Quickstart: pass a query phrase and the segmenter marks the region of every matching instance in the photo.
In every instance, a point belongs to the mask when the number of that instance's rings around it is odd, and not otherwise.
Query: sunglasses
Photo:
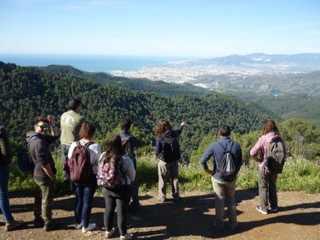
[[[50,126],[49,128],[49,125],[38,125],[39,128],[40,126],[41,131],[45,131],[49,130]]]

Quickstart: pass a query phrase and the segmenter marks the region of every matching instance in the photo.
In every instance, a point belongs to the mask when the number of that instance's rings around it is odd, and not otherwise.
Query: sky
[[[255,53],[278,54],[320,53],[320,0],[314,0],[0,0],[0,54],[63,54],[86,55],[163,56],[200,57],[216,57],[237,54],[241,55]]]

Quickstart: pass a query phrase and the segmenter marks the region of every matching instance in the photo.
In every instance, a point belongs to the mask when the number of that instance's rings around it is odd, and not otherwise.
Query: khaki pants
[[[178,175],[178,161],[172,162],[168,162],[168,163],[161,160],[159,160],[158,163],[158,175],[159,179],[158,188],[158,198],[161,198],[166,199],[166,192],[167,176],[168,172],[170,175],[172,190],[172,195],[174,199],[178,199],[179,197]]]
[[[231,182],[223,182],[218,180],[213,177],[211,177],[214,192],[215,202],[215,206],[216,218],[215,223],[216,227],[222,229],[224,225],[223,221],[225,210],[225,205],[224,207],[225,201],[226,201],[228,209],[228,215],[230,227],[233,227],[237,225],[237,222],[236,207],[234,195],[235,195],[235,186],[236,180],[235,180]]]
[[[45,224],[50,224],[50,221],[52,221],[52,208],[54,200],[55,183],[56,182],[48,179],[43,181],[42,181],[34,179],[34,180],[36,184],[36,190],[34,207],[34,211],[35,219],[39,219],[43,218]]]

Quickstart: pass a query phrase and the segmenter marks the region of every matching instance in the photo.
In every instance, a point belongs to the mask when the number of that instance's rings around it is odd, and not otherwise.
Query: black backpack
[[[125,151],[125,152],[130,158],[135,156],[135,149],[133,141],[133,137],[131,135],[127,137],[122,140],[122,146],[124,147]]]
[[[180,147],[178,141],[176,137],[164,137],[164,139],[162,143],[162,160],[166,162],[172,162],[180,160],[181,155],[180,151]]]
[[[223,148],[224,152],[223,158],[222,158],[219,170],[217,171],[220,177],[226,180],[231,179],[237,176],[237,172],[234,161],[234,158],[230,150],[225,149],[222,144],[218,141],[217,141],[221,146]],[[232,143],[230,149],[232,149],[234,143]]]
[[[266,166],[268,170],[272,173],[282,173],[286,155],[286,150],[285,146],[280,137],[277,137],[273,139],[272,140],[269,144],[269,146],[267,150],[267,155]]]
[[[30,142],[26,142],[24,146],[18,150],[18,155],[17,160],[19,169],[24,173],[28,175],[33,174],[33,173],[35,166],[35,165],[30,155],[30,149],[29,149],[31,142],[35,139],[39,137],[35,136],[32,136],[29,141]]]

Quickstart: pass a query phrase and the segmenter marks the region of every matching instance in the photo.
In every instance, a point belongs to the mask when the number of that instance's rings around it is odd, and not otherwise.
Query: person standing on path
[[[139,200],[139,186],[137,170],[137,166],[136,151],[140,146],[140,142],[136,137],[132,135],[131,130],[132,120],[128,118],[124,118],[119,122],[120,128],[121,130],[119,134],[121,138],[123,146],[124,146],[125,152],[130,158],[133,161],[134,167],[136,171],[136,176],[134,180],[130,185],[130,196],[132,200],[130,204],[130,208],[133,214],[134,213],[138,213],[140,210],[141,206]]]
[[[42,227],[46,231],[50,231],[58,229],[61,227],[61,222],[52,219],[52,209],[54,201],[55,186],[56,180],[56,172],[55,163],[49,148],[50,144],[59,139],[54,117],[50,115],[47,117],[39,116],[34,123],[34,131],[30,131],[26,133],[27,141],[29,143],[29,150],[31,158],[35,165],[33,176],[36,186],[36,191],[34,209],[35,220],[34,221],[34,228]],[[51,130],[51,135],[46,134]]]
[[[259,162],[258,169],[258,188],[260,201],[260,205],[256,205],[256,210],[263,214],[268,214],[268,212],[274,212],[274,213],[278,212],[278,208],[277,185],[276,185],[278,174],[271,172],[266,168],[267,154],[268,148],[271,141],[276,138],[280,138],[280,140],[284,145],[284,141],[279,137],[279,131],[275,121],[269,119],[264,125],[262,131],[262,136],[258,140],[254,147],[250,150],[250,154],[253,158]],[[268,206],[270,202],[270,207]]]
[[[215,199],[215,213],[216,211],[215,227],[218,231],[222,231],[224,227],[224,205],[226,200],[227,205],[228,209],[229,227],[231,231],[235,230],[238,227],[235,198],[236,178],[239,171],[243,163],[242,156],[242,151],[240,145],[236,142],[230,139],[231,131],[229,125],[222,124],[219,128],[218,132],[219,138],[217,141],[212,143],[209,147],[204,153],[200,159],[200,163],[205,172],[211,175],[211,179],[213,187]],[[230,151],[231,155],[232,155],[236,171],[236,174],[228,178],[220,176],[219,172],[221,165],[222,160],[224,156],[226,150]],[[214,169],[209,171],[207,161],[213,156],[214,158]]]
[[[79,134],[80,129],[83,122],[85,121],[84,117],[79,114],[80,110],[81,101],[77,99],[71,99],[68,104],[69,106],[69,110],[61,115],[60,121],[61,131],[61,135],[60,139],[61,143],[61,148],[62,158],[64,165],[67,163],[68,156],[68,152],[71,144],[75,141],[76,141],[80,139]],[[66,181],[70,180],[69,179],[69,175],[64,169],[63,174],[63,179]]]
[[[88,180],[81,182],[73,182],[74,185],[76,198],[74,210],[75,213],[76,225],[75,229],[80,229],[81,227],[83,233],[85,233],[92,230],[96,227],[96,223],[89,223],[91,213],[93,196],[97,187],[97,182],[96,177],[98,162],[99,158],[101,154],[101,148],[99,144],[92,142],[94,135],[96,130],[93,124],[86,121],[82,125],[79,133],[80,137],[80,140],[72,143],[69,149],[68,158],[71,159],[73,155],[75,148],[79,145],[87,147],[89,154],[90,159],[86,159],[90,161],[90,167],[92,167],[92,174]]]
[[[117,173],[121,172],[121,181],[119,185],[112,188],[102,186],[102,193],[104,197],[105,202],[104,223],[106,231],[106,237],[111,238],[115,232],[115,230],[113,227],[113,222],[115,209],[117,208],[117,224],[119,229],[120,235],[120,239],[127,240],[133,239],[133,235],[128,233],[127,232],[127,211],[128,205],[130,198],[130,188],[129,186],[135,177],[136,173],[132,160],[126,155],[123,147],[121,137],[118,135],[116,135],[111,137],[106,146],[106,150],[101,155],[99,161],[99,172],[103,172],[104,167],[106,163],[110,163],[112,161],[116,163],[114,166]]]
[[[11,231],[19,228],[23,225],[23,221],[16,221],[12,215],[10,208],[9,200],[8,187],[10,169],[11,157],[9,141],[4,127],[0,125],[0,208],[2,215],[3,213],[5,224],[4,231]]]
[[[159,179],[158,188],[158,194],[157,198],[159,202],[165,202],[167,197],[166,191],[167,175],[168,171],[170,174],[172,189],[172,196],[174,201],[178,201],[180,198],[178,181],[179,169],[180,152],[178,140],[177,138],[181,135],[183,129],[186,124],[184,121],[179,126],[177,130],[173,130],[169,122],[165,119],[161,119],[156,126],[156,132],[155,130],[156,140],[156,144],[155,149],[157,157],[158,163],[158,175]],[[167,154],[166,149],[173,151]],[[169,146],[168,148],[165,146]]]

